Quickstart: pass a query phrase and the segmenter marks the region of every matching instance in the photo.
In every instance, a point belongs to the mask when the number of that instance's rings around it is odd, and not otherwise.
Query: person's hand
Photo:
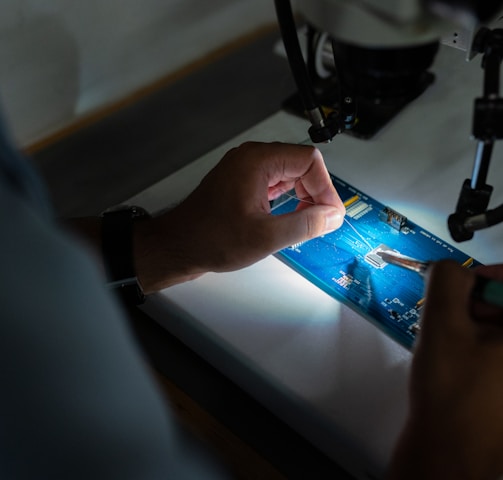
[[[475,274],[451,262],[440,262],[434,266],[429,280],[425,308],[411,372],[411,398],[409,418],[395,451],[391,466],[390,479],[496,479],[503,471],[503,310],[476,302],[471,297]],[[477,274],[503,280],[503,265],[477,268]]]
[[[173,284],[188,280],[210,271],[217,272],[236,270],[249,265],[287,246],[310,239],[338,228],[344,220],[345,208],[331,181],[320,152],[315,147],[275,143],[246,143],[227,153],[217,166],[207,175],[193,193],[177,207],[159,217],[139,225],[135,236],[137,271],[146,293],[159,290]],[[271,214],[269,202],[293,188],[297,191],[295,195],[307,201],[300,202],[297,210],[290,214],[276,216]]]

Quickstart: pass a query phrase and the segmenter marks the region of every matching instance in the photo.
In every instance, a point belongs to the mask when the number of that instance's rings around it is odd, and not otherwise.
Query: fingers
[[[300,203],[297,211],[284,215],[275,216],[269,223],[268,230],[273,249],[277,250],[299,242],[311,239],[339,228],[342,224],[345,213],[345,208],[331,180],[320,151],[312,146],[275,143],[271,144],[252,144],[256,148],[266,148],[269,154],[263,167],[266,174],[267,184],[269,195],[273,197],[280,191],[284,192],[295,186],[296,194],[300,199],[308,199],[308,203]]]
[[[421,337],[424,342],[431,336],[446,338],[453,335],[471,335],[473,331],[473,324],[469,314],[470,306],[470,296],[474,281],[473,273],[452,261],[437,262],[433,267],[428,280],[425,309],[422,319]]]
[[[476,273],[486,277],[501,281],[503,281],[503,264],[496,264],[494,265],[486,265],[478,267],[477,266]]]
[[[255,157],[255,164],[260,161],[261,167],[260,171],[264,173],[268,189],[274,192],[274,187],[281,184],[290,184],[294,183],[298,193],[303,197],[309,197],[313,203],[334,206],[344,213],[345,209],[337,192],[332,183],[320,151],[313,146],[276,143],[267,144],[247,143],[239,148],[252,148],[256,150]]]
[[[311,239],[330,232],[340,227],[345,216],[335,207],[324,205],[316,205],[287,214],[277,216],[269,217],[265,219],[268,223],[267,229],[270,234],[271,247],[274,252],[293,244]]]
[[[273,160],[267,167],[267,174],[269,191],[273,193],[275,185],[292,186],[292,178],[298,199],[308,199],[307,203],[300,203],[296,212],[286,215],[275,217],[274,223],[275,237],[278,249],[292,244],[311,239],[339,228],[342,224],[345,213],[345,208],[332,182],[320,151],[312,146],[302,145],[292,145],[277,143],[268,145],[274,153]]]
[[[255,143],[249,142],[229,151],[204,179],[197,188],[177,209],[181,217],[192,226],[192,238],[204,238],[204,244],[195,248],[200,268],[198,271],[229,271],[249,265],[287,246],[307,240],[336,229],[341,225],[345,212],[343,204],[333,185],[320,152],[313,147],[275,143]],[[309,203],[304,203],[294,212],[284,215],[272,215],[269,202],[273,198],[294,188],[304,198],[309,198]]]
[[[453,262],[439,262],[433,268],[428,285],[427,299],[423,317],[422,330],[426,336],[430,330],[435,330],[438,335],[462,334],[484,336],[491,335],[501,337],[503,333],[503,312],[501,308],[487,303],[473,295],[473,289],[476,283],[476,275],[501,281],[503,277],[503,265],[495,265],[478,267],[475,272],[463,268]],[[434,323],[440,324],[430,326]]]

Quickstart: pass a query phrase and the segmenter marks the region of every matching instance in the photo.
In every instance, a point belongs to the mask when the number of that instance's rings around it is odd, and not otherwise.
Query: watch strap
[[[132,206],[128,207],[121,207],[102,213],[102,250],[109,287],[114,289],[126,303],[138,305],[145,301],[145,295],[136,275],[133,251],[134,247],[133,243],[134,223],[136,219],[148,216],[147,212],[139,207]]]

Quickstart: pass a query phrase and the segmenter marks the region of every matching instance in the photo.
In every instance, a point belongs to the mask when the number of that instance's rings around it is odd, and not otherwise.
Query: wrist
[[[133,239],[134,257],[137,275],[145,294],[154,293],[170,286],[188,281],[197,278],[205,272],[197,266],[197,262],[190,255],[190,245],[183,233],[181,223],[173,219],[170,211],[161,216],[152,218],[144,222],[139,222],[134,225]]]

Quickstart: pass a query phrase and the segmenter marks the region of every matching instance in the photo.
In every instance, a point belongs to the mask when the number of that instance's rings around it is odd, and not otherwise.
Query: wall
[[[275,21],[273,0],[43,0],[2,0],[0,19],[0,97],[4,111],[18,144],[25,146],[73,122],[85,114],[122,98],[144,86],[246,33],[262,25]]]

